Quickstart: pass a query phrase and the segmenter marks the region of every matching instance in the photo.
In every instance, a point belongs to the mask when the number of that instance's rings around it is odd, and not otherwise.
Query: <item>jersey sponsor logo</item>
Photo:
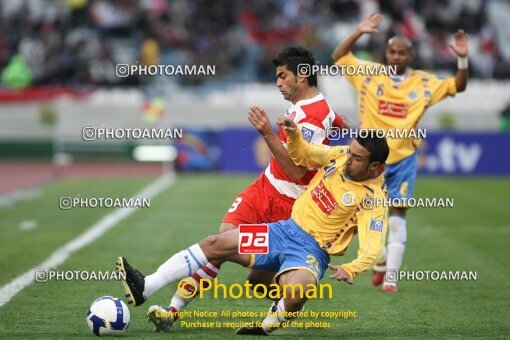
[[[268,232],[269,226],[266,224],[240,224],[239,227],[239,231],[238,250],[239,254],[267,254],[269,249],[269,239]]]
[[[342,197],[342,204],[345,206],[350,206],[354,205],[354,194],[350,191],[348,192],[346,192]]]
[[[418,99],[418,94],[416,90],[415,89],[411,89],[408,93],[408,99],[412,101],[414,101]]]
[[[382,84],[378,85],[378,86],[376,94],[378,96],[382,96],[384,94],[383,90],[384,84]]]
[[[408,110],[408,106],[407,104],[403,104],[380,100],[379,102],[379,106],[378,110],[379,114],[387,116],[395,117],[400,118],[405,118],[407,115]]]
[[[371,219],[370,226],[370,230],[373,231],[382,232],[383,226],[383,220]]]
[[[309,143],[310,143],[314,134],[314,131],[308,128],[304,127],[302,127],[301,130],[304,141],[305,140]]]
[[[312,198],[319,208],[328,216],[338,207],[338,203],[335,201],[334,197],[331,192],[327,189],[322,180],[311,192]]]
[[[362,208],[366,210],[372,210],[374,207],[374,198],[369,196],[365,196],[362,201]]]

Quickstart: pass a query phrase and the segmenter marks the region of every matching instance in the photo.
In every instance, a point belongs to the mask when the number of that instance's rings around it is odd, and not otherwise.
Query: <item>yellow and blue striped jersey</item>
[[[332,147],[312,145],[304,141],[299,130],[295,133],[287,136],[288,150],[291,157],[297,165],[319,169],[306,189],[294,204],[291,216],[299,226],[315,238],[324,251],[333,255],[342,255],[357,232],[359,236],[359,246],[358,257],[353,261],[342,266],[352,277],[373,267],[378,259],[385,243],[387,227],[387,209],[383,206],[374,206],[373,201],[387,198],[384,173],[370,180],[359,182],[350,180],[343,170],[348,156],[348,147],[344,146]]]
[[[351,75],[344,75],[358,93],[358,110],[362,129],[374,129],[381,128],[386,130],[390,129],[404,131],[408,131],[416,128],[426,109],[445,98],[447,95],[454,96],[457,91],[454,77],[441,79],[432,74],[419,70],[408,69],[407,77],[401,81],[394,81],[389,75],[365,75],[361,74]],[[413,154],[419,141],[412,138],[387,138],[390,152],[387,164],[393,164]],[[336,65],[353,65],[357,67],[364,63],[372,65],[377,63],[368,62],[357,59],[351,52],[336,61]]]

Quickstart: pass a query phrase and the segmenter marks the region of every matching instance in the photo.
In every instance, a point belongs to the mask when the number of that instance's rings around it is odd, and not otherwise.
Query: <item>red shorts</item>
[[[292,208],[295,201],[294,199],[283,195],[277,192],[275,188],[271,185],[263,172],[256,181],[251,184],[242,192],[237,197],[223,219],[223,223],[230,223],[235,225],[246,224],[253,224],[269,222],[273,222],[290,219]]]

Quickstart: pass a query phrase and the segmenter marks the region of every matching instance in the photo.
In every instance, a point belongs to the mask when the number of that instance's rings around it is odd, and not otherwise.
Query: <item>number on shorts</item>
[[[315,256],[311,255],[307,255],[307,259],[306,262],[311,268],[315,268],[316,271],[319,272],[319,264],[316,259]]]
[[[241,196],[240,198],[239,196],[233,203],[231,207],[228,211],[230,213],[231,213],[237,210],[238,207],[242,200]]]

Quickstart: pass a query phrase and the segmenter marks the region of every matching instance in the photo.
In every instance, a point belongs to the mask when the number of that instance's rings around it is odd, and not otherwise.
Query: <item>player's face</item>
[[[293,102],[293,99],[297,97],[299,80],[297,76],[296,76],[285,66],[278,66],[276,69],[276,73],[277,81],[276,83],[279,90],[287,101]]]
[[[393,65],[397,67],[397,74],[404,74],[407,67],[410,63],[413,57],[413,50],[405,41],[396,39],[391,39],[388,44],[386,51],[386,60],[389,65]]]
[[[370,162],[370,152],[355,140],[353,140],[350,145],[348,151],[348,158],[345,165],[345,173],[354,181],[361,181],[369,179],[376,177],[379,173],[380,163],[378,162]]]

